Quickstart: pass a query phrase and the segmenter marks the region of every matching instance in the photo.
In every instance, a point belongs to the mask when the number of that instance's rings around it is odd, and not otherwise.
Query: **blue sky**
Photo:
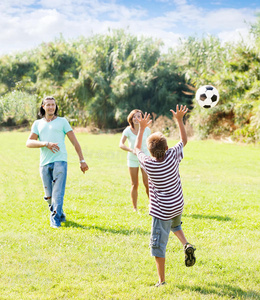
[[[86,36],[107,33],[109,28],[114,29],[122,28],[133,34],[147,36],[163,40],[166,49],[177,45],[180,38],[186,38],[190,36],[206,36],[210,34],[217,36],[223,41],[237,41],[242,38],[247,39],[250,26],[256,19],[256,13],[260,11],[260,0],[237,1],[231,0],[214,0],[210,1],[200,0],[134,0],[130,1],[122,0],[6,0],[0,2],[0,55],[15,52],[22,51],[36,47],[42,42],[52,41],[61,34],[67,39],[74,39],[81,35]]]

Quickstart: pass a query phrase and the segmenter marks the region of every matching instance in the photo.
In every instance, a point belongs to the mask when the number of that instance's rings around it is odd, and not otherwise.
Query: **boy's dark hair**
[[[42,106],[43,105],[45,100],[54,100],[56,104],[56,108],[54,114],[55,115],[57,116],[58,110],[58,106],[54,97],[52,96],[49,96],[45,97],[42,101],[38,115],[42,118],[45,116],[45,111]]]
[[[134,114],[139,112],[140,113],[142,114],[142,117],[144,117],[144,115],[142,111],[138,109],[133,109],[135,110],[132,110],[129,114],[127,118],[128,124],[129,122],[130,127],[134,129],[134,125],[133,120]]]
[[[152,134],[147,138],[147,147],[150,152],[152,156],[159,160],[164,158],[165,154],[166,151],[168,147],[166,138],[165,137],[161,132],[156,132]]]

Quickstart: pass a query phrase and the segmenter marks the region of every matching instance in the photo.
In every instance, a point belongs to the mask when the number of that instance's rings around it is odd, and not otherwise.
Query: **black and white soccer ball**
[[[196,99],[199,105],[204,108],[211,108],[215,106],[216,106],[219,101],[219,95],[218,91],[214,86],[210,85],[204,85],[199,88],[196,93]]]

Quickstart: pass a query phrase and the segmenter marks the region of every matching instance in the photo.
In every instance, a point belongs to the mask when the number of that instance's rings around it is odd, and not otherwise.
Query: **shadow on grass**
[[[230,217],[226,216],[216,216],[196,214],[188,215],[183,214],[183,216],[187,217],[191,217],[197,219],[211,219],[219,221],[231,221],[232,219]]]
[[[233,286],[224,284],[219,284],[215,283],[217,284],[208,284],[207,287],[196,286],[190,287],[192,286],[182,285],[178,285],[178,288],[184,291],[185,291],[189,290],[193,292],[197,292],[204,295],[216,295],[220,297],[227,297],[231,299],[260,299],[260,293],[253,290],[245,291],[238,287]]]
[[[86,230],[98,230],[102,232],[107,232],[115,234],[132,235],[130,234],[146,235],[150,235],[150,232],[142,230],[138,228],[129,229],[121,228],[108,228],[92,225],[89,226],[87,225],[78,224],[78,223],[68,220],[67,220],[64,225],[66,225],[63,227],[69,227],[80,228]]]

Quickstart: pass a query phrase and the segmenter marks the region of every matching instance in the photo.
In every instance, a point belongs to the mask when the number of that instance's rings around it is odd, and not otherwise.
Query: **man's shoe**
[[[61,226],[53,225],[51,225],[51,228],[57,228],[55,229],[60,228],[61,228]]]
[[[60,222],[66,222],[66,217],[65,213],[62,213],[60,220]]]

